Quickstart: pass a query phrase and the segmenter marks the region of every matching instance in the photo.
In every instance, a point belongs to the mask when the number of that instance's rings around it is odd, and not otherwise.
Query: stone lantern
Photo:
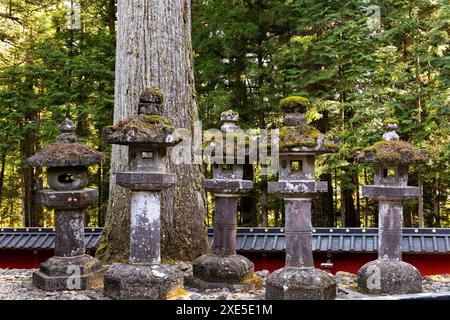
[[[253,182],[248,180],[243,180],[243,164],[245,160],[245,155],[238,155],[239,151],[235,150],[237,155],[227,155],[224,148],[223,164],[213,163],[213,179],[208,180],[204,180],[203,185],[205,189],[213,193],[215,197],[214,230],[214,240],[212,248],[212,254],[206,254],[199,257],[193,264],[193,277],[208,282],[233,284],[241,282],[253,274],[254,270],[254,265],[250,260],[236,253],[237,207],[238,201],[241,193],[245,193],[251,191],[253,187]],[[239,118],[238,114],[230,110],[221,114],[223,139],[224,142],[227,134],[231,138],[237,137],[236,130],[239,128],[235,125]],[[216,160],[221,155],[215,155]],[[236,149],[234,145],[231,148]]]
[[[85,253],[83,212],[84,208],[98,202],[98,190],[86,188],[88,184],[88,166],[101,163],[104,155],[88,146],[76,142],[75,128],[71,120],[66,118],[59,127],[61,133],[56,139],[56,143],[48,145],[39,152],[27,159],[28,165],[36,167],[47,167],[47,182],[50,189],[38,191],[36,200],[41,204],[54,210],[55,238],[55,256],[40,265],[40,269],[33,273],[33,284],[39,288],[49,291],[64,290],[84,290],[101,285],[103,280],[101,264],[98,260]]]
[[[308,100],[302,97],[294,96],[281,100],[280,105],[285,113],[284,126],[280,128],[279,137],[279,144],[280,150],[279,161],[280,165],[278,182],[270,182],[268,188],[269,193],[279,194],[283,197],[285,210],[286,266],[273,272],[268,278],[266,284],[266,300],[313,300],[334,299],[336,294],[336,286],[334,278],[327,273],[314,267],[312,248],[312,240],[311,207],[312,199],[318,192],[328,192],[327,182],[315,181],[314,174],[314,162],[316,154],[336,151],[337,146],[334,142],[327,139],[316,129],[308,125],[304,114],[307,110]]]
[[[167,160],[167,147],[177,144],[173,134],[174,128],[170,119],[162,116],[163,95],[156,88],[148,88],[140,96],[137,116],[131,116],[123,120],[114,126],[105,128],[104,135],[108,143],[128,146],[128,171],[116,173],[116,184],[130,190],[130,254],[128,264],[115,264],[105,272],[104,295],[116,299],[144,299],[159,300],[164,299],[182,286],[183,281],[182,276],[174,267],[161,264],[160,251],[160,192],[176,184],[176,175],[167,172],[166,166]]]
[[[373,146],[357,151],[356,160],[361,163],[371,163],[375,164],[374,173],[374,185],[363,186],[361,195],[377,200],[379,204],[379,228],[378,259],[364,265],[358,272],[358,287],[365,292],[394,294],[418,293],[422,291],[422,278],[419,272],[414,266],[402,261],[402,245],[403,201],[419,197],[419,188],[407,186],[408,178],[408,164],[428,163],[428,157],[426,153],[415,148],[409,143],[399,140],[399,136],[395,131],[398,127],[398,121],[390,119],[384,122],[386,132],[383,136],[383,141],[377,142]]]

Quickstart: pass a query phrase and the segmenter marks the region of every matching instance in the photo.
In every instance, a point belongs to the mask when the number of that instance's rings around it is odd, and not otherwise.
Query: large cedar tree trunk
[[[145,87],[153,86],[160,88],[164,96],[164,115],[173,119],[175,127],[184,127],[193,132],[193,122],[198,118],[193,75],[191,37],[191,0],[119,0],[117,10],[116,80],[115,91],[114,124],[132,114],[136,114],[139,95]],[[206,228],[204,223],[205,207],[205,196],[201,185],[202,173],[200,165],[170,165],[170,171],[177,174],[178,181],[175,187],[162,193],[162,231],[161,237],[163,258],[191,260],[208,251]],[[127,162],[127,148],[115,145],[112,149],[111,166],[110,196],[105,228],[97,254],[104,262],[122,261],[127,259],[129,252],[129,209],[128,192],[115,184],[115,173],[125,170]]]

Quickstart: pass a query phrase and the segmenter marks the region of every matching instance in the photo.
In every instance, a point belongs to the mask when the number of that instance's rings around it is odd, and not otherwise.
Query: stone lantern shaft
[[[403,205],[401,201],[379,201],[379,234],[378,255],[380,259],[387,259],[400,261],[402,258],[402,249],[401,251],[403,216]]]
[[[85,254],[83,210],[55,210],[55,256],[71,257]]]
[[[159,192],[133,191],[131,193],[130,206],[131,217],[130,226],[131,230],[130,237],[130,255],[129,259],[130,263],[156,264],[161,262],[160,253],[160,196]]]
[[[285,204],[285,228],[286,250],[286,267],[314,267],[314,263],[312,249],[312,241],[313,237],[312,233],[311,214],[311,208],[312,200],[309,198],[303,198],[295,199],[287,198],[284,200]]]
[[[236,218],[237,210],[237,206],[239,198],[238,196],[231,196],[224,194],[215,194],[216,204],[214,219],[214,236],[213,253],[218,256],[227,256],[236,254],[236,238],[237,222]]]

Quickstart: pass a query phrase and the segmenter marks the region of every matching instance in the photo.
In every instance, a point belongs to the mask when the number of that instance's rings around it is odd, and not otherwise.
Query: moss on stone
[[[289,149],[299,147],[314,148],[318,146],[318,139],[321,133],[317,129],[311,126],[305,124],[301,124],[297,126],[287,126],[280,128],[279,134],[280,140],[280,149]]]
[[[324,148],[326,151],[330,151],[334,152],[338,150],[338,145],[333,141],[328,139],[324,139],[323,143],[322,144]]]
[[[245,142],[245,146],[248,147],[249,143],[252,138],[252,136],[247,134],[243,132],[228,132],[227,133],[222,135],[223,139],[222,141],[224,150],[224,153],[226,148],[227,139],[227,137],[229,141],[234,141],[234,147],[235,153],[237,150],[237,143],[243,141]],[[211,136],[208,132],[204,132],[203,137],[202,148],[205,149],[209,147],[213,143],[217,142],[213,133]]]
[[[157,102],[158,104],[162,104],[164,101],[164,97],[159,88],[153,87],[147,87],[149,88],[145,88],[143,92],[141,93],[141,101],[143,102],[147,102],[142,100],[145,100],[147,96],[154,96],[157,98]]]
[[[139,116],[131,116],[123,120],[114,126],[105,128],[103,132],[106,139],[109,143],[123,144],[127,145],[131,143],[138,143],[167,144],[166,139],[169,133],[173,132],[174,128],[171,124],[167,124],[171,121],[166,118],[156,115],[143,115]]]
[[[392,118],[388,118],[390,119],[386,119],[383,123],[384,125],[391,124],[396,124],[398,125],[399,123],[400,122]]]
[[[356,150],[356,159],[360,162],[369,162],[389,164],[398,164],[421,163],[426,163],[428,160],[428,155],[422,150],[416,148],[409,143],[404,141],[397,141],[380,141],[369,147],[362,149]]]
[[[233,117],[238,117],[239,115],[239,113],[231,109],[225,111],[221,114],[226,114]]]
[[[304,112],[309,105],[310,103],[308,99],[304,97],[300,96],[290,96],[283,99],[279,102],[279,105],[282,109],[283,110],[287,112],[292,112],[296,110],[294,109],[300,109],[300,112]]]
[[[47,166],[48,167],[80,166],[86,166],[100,164],[104,157],[103,153],[99,152],[87,145],[79,143],[72,142],[68,143],[54,143],[48,145],[31,157],[26,160],[30,166],[41,167]]]
[[[172,123],[174,122],[170,119],[163,116],[157,115],[144,115],[143,118],[150,124],[156,124],[160,123],[170,125],[174,124]]]

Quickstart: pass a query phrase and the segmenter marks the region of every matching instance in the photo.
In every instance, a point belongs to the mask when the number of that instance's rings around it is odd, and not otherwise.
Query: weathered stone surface
[[[189,288],[190,291],[195,290],[199,292],[205,293],[211,290],[226,290],[232,292],[248,292],[253,291],[262,290],[264,286],[263,278],[255,274],[251,275],[246,279],[241,282],[235,283],[219,282],[215,282],[205,281],[195,277],[192,274],[184,276],[184,285]]]
[[[254,268],[254,264],[248,259],[240,255],[234,255],[223,257],[221,257],[211,254],[200,256],[193,264],[193,273],[195,277],[208,282],[215,282],[236,283],[241,282],[253,274]]]
[[[375,185],[368,185],[362,187],[362,193],[363,197],[371,197],[377,200],[384,200],[401,201],[409,199],[416,198],[419,196],[419,187],[403,186],[397,186]]]
[[[183,278],[182,274],[177,272],[176,268],[170,266],[158,264],[152,265],[124,264],[112,265],[105,273],[104,284],[104,294],[109,297],[115,299],[119,299],[160,300],[167,299],[170,295],[174,294],[177,290],[182,288],[183,282]]]
[[[233,194],[245,193],[251,191],[253,187],[253,182],[249,180],[231,179],[212,179],[210,180],[204,180],[203,183],[204,188],[209,191],[214,193]]]
[[[170,187],[176,184],[176,175],[167,173],[136,172],[121,172],[116,174],[116,183],[121,186],[128,189],[135,191],[159,191]]]
[[[65,191],[57,191],[49,189],[43,190],[38,191],[37,196],[38,203],[50,208],[59,209],[63,210],[66,209],[81,209],[90,205],[98,201],[98,191],[94,189],[85,188],[81,190]]]
[[[84,231],[84,224],[83,220],[84,214],[82,210],[55,210],[55,215],[54,219],[55,223],[55,256],[62,257],[73,257],[80,256],[85,254]]]
[[[285,198],[285,231],[286,253],[286,267],[314,267],[314,263],[312,249],[312,238],[311,207],[312,203],[311,199],[293,199]]]
[[[403,212],[403,207],[401,202],[391,202],[379,201],[379,217],[378,221],[379,227],[379,238],[378,255],[379,259],[389,259],[397,261],[402,259],[402,234]]]
[[[213,179],[224,180],[242,180],[243,176],[243,165],[241,164],[235,164],[234,165],[235,160],[233,156],[232,161],[228,161],[233,164],[230,164],[228,169],[225,169],[223,165],[215,164],[214,163],[213,170]]]
[[[288,181],[270,182],[268,186],[268,193],[276,193],[280,194],[284,196],[293,196],[302,195],[302,197],[312,196],[318,192],[328,192],[328,185],[326,181],[318,181],[308,180],[306,181]]]
[[[237,229],[236,212],[239,196],[215,196],[216,204],[214,218],[214,241],[212,247],[212,253],[218,256],[228,256],[236,254],[236,235]]]
[[[129,259],[130,263],[143,264],[154,264],[160,262],[160,196],[156,193],[141,191],[137,192],[133,190],[130,197],[130,209],[132,213],[130,221],[131,232],[130,233],[130,255]]]
[[[44,290],[49,291],[78,290],[85,290],[93,287],[97,287],[103,284],[102,266],[98,260],[88,255],[81,255],[74,257],[52,257],[40,265],[40,269],[33,273],[33,284],[37,287]]]
[[[278,181],[302,181],[315,180],[315,159],[314,154],[283,153],[281,153],[279,157],[279,164],[280,162]],[[297,163],[297,167],[293,165]]]
[[[257,275],[263,278],[267,278],[267,276],[271,273],[267,270],[265,269],[263,270],[257,271],[256,274]]]
[[[88,178],[87,171],[88,171],[86,167],[52,167],[47,169],[47,182],[50,188],[59,191],[80,190],[84,188],[88,185]]]
[[[266,283],[266,300],[333,300],[336,296],[336,283],[333,277],[325,271],[313,268],[300,268],[286,267],[277,270],[268,276]]]
[[[405,294],[418,293],[422,292],[422,278],[418,270],[412,265],[402,261],[387,260],[379,259],[365,264],[358,272],[357,277],[358,287],[361,291],[373,294]]]

